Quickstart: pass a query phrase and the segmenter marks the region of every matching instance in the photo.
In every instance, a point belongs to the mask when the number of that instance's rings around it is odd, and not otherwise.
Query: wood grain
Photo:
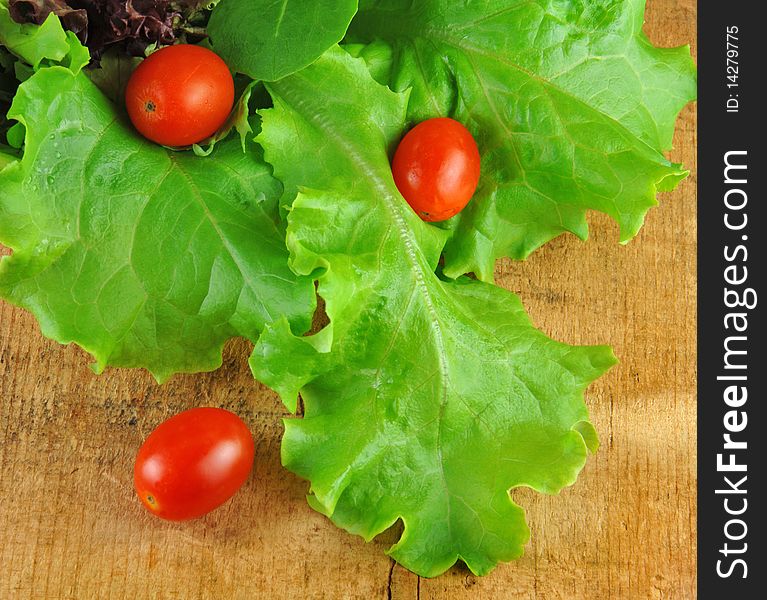
[[[586,245],[570,236],[559,238],[524,263],[500,262],[498,284],[519,293],[537,325],[551,336],[570,343],[610,343],[623,362],[588,390],[587,401],[604,444],[573,487],[552,498],[521,490],[513,495],[527,510],[533,536],[524,558],[479,579],[460,566],[433,580],[422,579],[393,564],[383,553],[399,534],[391,530],[369,544],[342,531],[306,506],[306,484],[279,466],[280,418],[286,414],[274,393],[253,381],[245,363],[250,347],[240,340],[227,346],[224,367],[213,374],[178,376],[158,387],[145,372],[110,370],[99,378],[88,370],[88,357],[75,347],[63,347],[43,338],[31,316],[4,303],[0,307],[0,599],[228,598],[492,599],[505,598],[574,599],[695,598],[696,440],[695,355],[696,335],[695,106],[684,110],[678,125],[672,158],[692,168],[693,175],[672,194],[664,194],[635,242],[619,247],[617,227],[601,215],[591,218],[591,239]],[[132,459],[143,438],[161,419],[198,404],[223,406],[245,417],[257,439],[256,469],[243,491],[221,509],[195,523],[169,524],[150,517],[133,497]],[[647,31],[655,43],[669,47],[695,41],[695,1],[654,0],[648,6]]]

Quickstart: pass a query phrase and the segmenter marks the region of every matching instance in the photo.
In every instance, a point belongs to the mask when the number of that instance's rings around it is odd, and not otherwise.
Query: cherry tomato
[[[400,143],[395,154],[392,167],[395,182],[403,197],[423,220],[432,222],[446,220],[459,213],[467,204],[475,192],[480,176],[480,155],[475,141],[471,134],[461,123],[449,118],[435,118],[420,123],[409,132]]]
[[[147,138],[157,143],[169,146],[184,146],[199,142],[214,134],[224,123],[231,111],[234,101],[234,83],[230,72],[223,60],[210,50],[199,46],[180,44],[160,49],[141,62],[131,75],[126,88],[125,97],[127,111],[132,122],[138,131]]]
[[[195,408],[180,413],[163,422],[148,437],[138,452],[134,469],[134,484],[140,500],[152,513],[162,518],[175,521],[197,518],[211,511],[231,498],[247,479],[252,467],[254,456],[254,442],[249,429],[239,417],[228,411],[216,408]]]

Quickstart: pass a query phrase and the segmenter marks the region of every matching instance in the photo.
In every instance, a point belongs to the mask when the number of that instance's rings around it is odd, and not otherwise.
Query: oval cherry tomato
[[[249,429],[239,417],[228,411],[216,408],[195,408],[180,413],[163,422],[148,437],[138,452],[134,469],[134,484],[142,503],[154,514],[162,518],[175,521],[195,518],[204,515],[225,502],[243,485],[251,470],[254,457],[254,442]]]
[[[137,130],[148,139],[167,146],[184,146],[199,142],[214,134],[224,123],[231,111],[234,101],[234,85],[232,76],[223,60],[210,50],[199,46],[180,44],[160,49],[141,62],[129,79],[125,94],[126,107],[130,118]]]
[[[403,197],[423,220],[432,222],[449,219],[461,211],[467,204],[475,192],[480,176],[480,155],[475,141],[471,134],[461,123],[449,118],[435,118],[420,123],[409,132],[400,143],[395,154],[392,167],[395,182]]]

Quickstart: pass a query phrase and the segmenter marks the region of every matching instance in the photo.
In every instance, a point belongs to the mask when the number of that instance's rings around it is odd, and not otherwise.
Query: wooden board
[[[74,347],[63,347],[41,337],[33,319],[21,310],[0,303],[0,599],[43,598],[214,598],[498,599],[503,598],[577,599],[690,598],[695,597],[696,443],[695,351],[696,335],[695,107],[690,105],[679,120],[672,157],[694,172],[673,194],[664,194],[637,239],[625,247],[617,244],[617,227],[606,218],[592,216],[592,238],[586,245],[569,236],[559,238],[524,263],[499,262],[499,284],[519,293],[537,325],[555,338],[571,343],[610,343],[623,362],[588,390],[587,400],[604,445],[588,463],[575,486],[552,498],[521,490],[513,495],[526,508],[533,535],[524,558],[479,579],[459,565],[436,579],[424,580],[394,564],[383,551],[397,539],[397,531],[388,532],[369,544],[342,531],[306,506],[307,484],[280,467],[279,454],[283,408],[274,393],[253,381],[245,363],[250,348],[242,341],[228,345],[223,368],[212,374],[177,377],[158,387],[145,372],[110,370],[99,378],[88,371],[89,356]],[[139,505],[132,490],[132,460],[143,438],[161,419],[198,404],[223,406],[244,416],[258,440],[254,475],[232,502],[198,522],[171,525],[149,516]],[[652,0],[648,6],[647,32],[656,44],[667,46],[695,42],[695,1]]]

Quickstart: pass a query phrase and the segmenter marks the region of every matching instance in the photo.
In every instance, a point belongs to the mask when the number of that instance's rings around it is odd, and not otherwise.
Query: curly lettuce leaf
[[[67,0],[8,0],[8,6],[11,17],[18,23],[32,23],[40,26],[53,13],[58,17],[65,29],[74,33],[81,39],[87,38],[88,13],[83,7],[71,7]]]
[[[445,273],[453,278],[469,271],[491,281],[495,258],[507,256],[520,260],[560,233],[570,232],[584,239],[589,235],[585,215],[589,209],[607,213],[619,223],[621,243],[630,240],[641,228],[646,212],[657,203],[656,192],[672,190],[688,173],[664,158],[662,151],[670,148],[676,115],[696,94],[695,70],[688,47],[661,49],[653,47],[642,31],[644,0],[599,0],[585,3],[505,0],[458,2],[451,0],[363,0],[349,31],[348,41],[373,44],[369,49],[354,49],[359,54],[372,57],[374,74],[395,91],[412,90],[408,114],[410,121],[450,115],[468,126],[478,140],[483,159],[480,187],[469,207],[447,225],[455,232],[446,247]]]
[[[56,64],[61,64],[70,68],[74,71],[78,71],[88,63],[90,59],[88,51],[79,42],[75,34],[64,30],[58,17],[51,12],[41,25],[27,24],[19,24],[12,19],[9,12],[7,0],[0,0],[0,44],[13,54],[35,69],[41,66]]]
[[[195,0],[2,0],[9,4],[11,16],[19,23],[41,24],[52,15],[59,17],[64,29],[73,33],[91,53],[96,63],[105,49],[118,47],[122,51],[134,56],[143,57],[147,48],[152,45],[167,45],[186,39],[186,33],[195,33],[195,24],[200,21],[201,11],[215,3]]]
[[[341,41],[357,9],[358,0],[222,0],[214,9],[209,20],[208,31],[215,49],[233,70],[247,75],[257,80],[275,81],[309,65],[329,48]]]
[[[84,73],[75,74],[62,66],[41,69],[20,86],[8,116],[26,127],[24,158],[6,165],[0,173],[0,242],[14,251],[0,262],[0,296],[34,313],[44,334],[62,343],[75,342],[95,356],[98,371],[108,365],[147,368],[161,381],[174,372],[210,370],[220,366],[222,345],[234,335],[255,341],[266,324],[285,317],[299,334],[309,327],[316,300],[311,280],[293,275],[289,268],[277,203],[283,190],[262,158],[261,150],[251,141],[244,152],[239,139],[219,142],[209,158],[201,159],[190,153],[174,153],[141,139]]]
[[[293,411],[300,392],[305,406],[304,418],[286,420],[282,451],[283,465],[311,482],[310,503],[340,526],[369,540],[401,519],[405,532],[389,553],[404,566],[424,576],[436,576],[461,558],[475,574],[488,573],[498,562],[519,557],[530,534],[521,508],[510,499],[509,488],[528,486],[545,493],[555,493],[574,482],[597,438],[582,398],[585,388],[615,362],[608,347],[575,347],[553,341],[532,326],[517,296],[505,290],[466,278],[445,282],[435,274],[446,233],[422,222],[400,196],[392,179],[387,153],[405,125],[406,98],[374,83],[362,62],[337,49],[295,75],[267,86],[276,107],[262,112],[263,128],[258,138],[277,176],[300,191],[290,210],[287,237],[292,267],[299,274],[316,276],[331,324],[311,337],[296,337],[284,321],[268,326],[254,350],[252,365],[255,376],[277,390]]]

